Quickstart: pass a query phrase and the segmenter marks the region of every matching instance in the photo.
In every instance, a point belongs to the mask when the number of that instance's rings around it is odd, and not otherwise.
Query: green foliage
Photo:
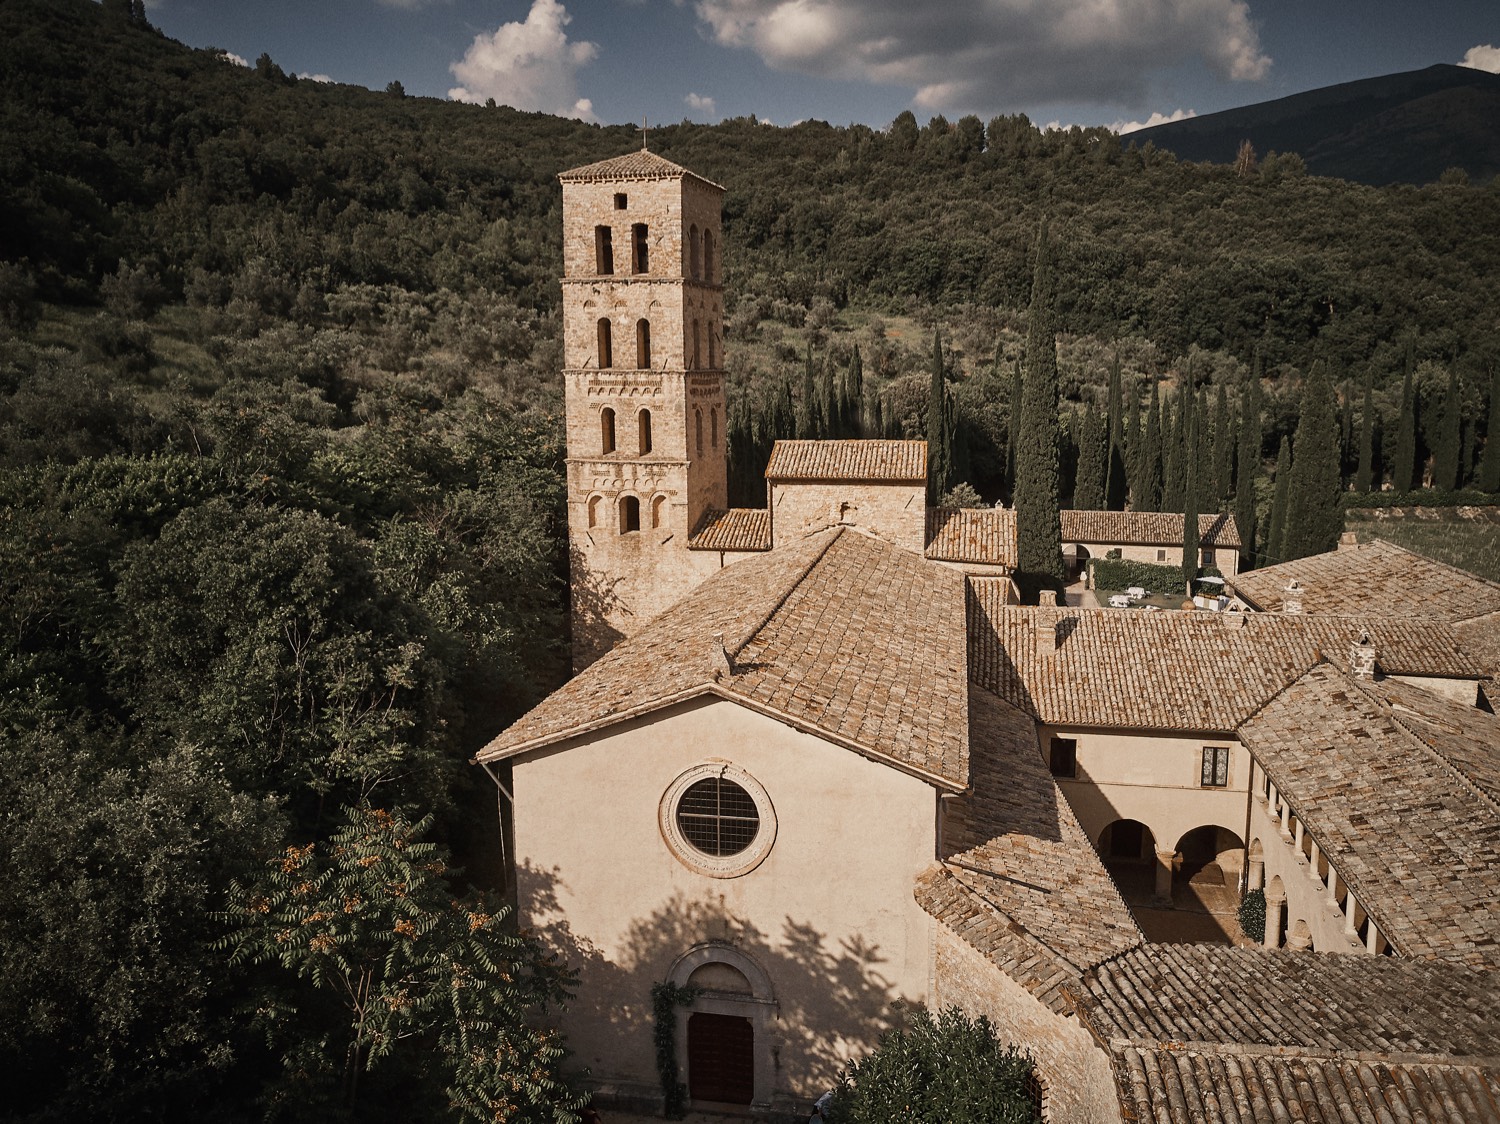
[[[1286,547],[1288,516],[1288,508],[1292,478],[1292,453],[1291,438],[1283,436],[1280,443],[1274,476],[1274,493],[1269,515],[1265,550],[1261,556],[1267,563],[1272,565],[1287,560]]]
[[[657,1069],[664,1100],[663,1115],[669,1119],[681,1119],[685,1117],[688,1100],[688,1087],[680,1080],[677,1062],[676,1036],[677,1007],[690,1005],[700,992],[697,988],[680,986],[665,981],[653,984],[651,991],[652,1003],[653,1039]]]
[[[571,1122],[586,1098],[568,1088],[557,1072],[564,1053],[557,1032],[537,1028],[537,1016],[569,997],[573,975],[505,923],[509,909],[484,892],[454,897],[445,850],[424,838],[434,822],[430,815],[414,823],[401,813],[364,807],[345,809],[345,822],[328,844],[290,845],[250,882],[233,881],[225,920],[233,930],[220,944],[232,950],[231,962],[278,966],[287,978],[280,1003],[263,1005],[257,1015],[272,1042],[284,1045],[284,1082],[277,1095],[305,1116],[324,1106],[356,1114],[365,1073],[388,1067],[440,1086],[447,1100],[433,1099],[425,1116],[446,1105],[455,1119]]]
[[[1342,493],[1339,460],[1339,435],[1333,392],[1323,366],[1316,364],[1303,389],[1295,437],[1285,520],[1285,529],[1280,554],[1285,561],[1332,550],[1337,544],[1343,523],[1340,507]]]
[[[1375,479],[1374,475],[1377,420],[1373,397],[1373,370],[1367,365],[1364,376],[1360,419],[1358,463],[1354,490],[1359,493],[1371,492]]]
[[[946,493],[956,482],[954,455],[954,414],[944,375],[944,361],[940,331],[935,331],[929,373],[929,390],[926,414],[927,463],[929,504]]]
[[[1107,557],[1090,559],[1089,563],[1092,587],[1097,590],[1122,591],[1135,586],[1161,593],[1173,593],[1183,587],[1183,574],[1181,566],[1169,566]]]
[[[1243,898],[1238,909],[1238,920],[1242,934],[1248,939],[1258,944],[1264,940],[1267,917],[1266,902],[1263,889],[1255,889],[1247,892]]]
[[[1422,481],[1416,465],[1417,447],[1417,402],[1414,392],[1413,381],[1415,362],[1415,345],[1408,341],[1406,352],[1395,445],[1390,467],[1391,484],[1395,492],[1407,492]]]
[[[1200,410],[1195,408],[1189,417],[1186,436],[1183,513],[1184,517],[1184,538],[1181,559],[1181,570],[1185,588],[1191,590],[1198,574],[1200,557],[1200,533],[1198,524],[1201,452],[1199,438]],[[1188,402],[1194,401],[1189,394]]]
[[[1057,365],[1054,318],[1054,295],[1048,231],[1045,221],[1038,232],[1021,405],[1021,420],[1016,461],[1015,507],[1017,514],[1017,570],[1028,586],[1061,588],[1062,578],[1058,456],[1059,452]]]
[[[1241,392],[1239,412],[1234,512],[1242,543],[1241,566],[1247,569],[1253,567],[1257,551],[1257,535],[1256,482],[1263,470],[1260,369],[1258,359]]]
[[[1489,492],[1478,489],[1443,491],[1432,489],[1421,489],[1404,493],[1392,491],[1365,494],[1351,493],[1343,497],[1342,505],[1346,510],[1402,508],[1447,508],[1471,506],[1480,507],[1500,505],[1500,492]]]
[[[1458,487],[1460,472],[1461,432],[1465,407],[1463,401],[1457,367],[1450,369],[1447,389],[1443,402],[1437,439],[1434,443],[1434,459],[1432,487],[1438,490],[1450,491]]]
[[[923,1124],[1029,1124],[1041,1120],[1032,1060],[1013,1046],[1001,1044],[996,1029],[983,1014],[973,1020],[955,1006],[933,1015],[923,1007],[912,1012],[905,1026],[888,1030],[873,1053],[845,1068],[826,1116],[832,1124],[889,1124],[896,1121]]]
[[[1496,364],[1493,369],[1489,392],[1488,419],[1483,453],[1477,482],[1480,489],[1487,492],[1500,492],[1500,364]]]
[[[1082,510],[1100,510],[1105,507],[1107,481],[1110,459],[1109,434],[1106,421],[1101,419],[1090,401],[1078,431],[1078,462],[1072,507]]]

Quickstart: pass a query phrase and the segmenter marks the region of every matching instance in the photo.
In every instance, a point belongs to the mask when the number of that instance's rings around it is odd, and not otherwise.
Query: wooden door
[[[754,1072],[753,1060],[754,1034],[750,1018],[694,1012],[688,1019],[688,1080],[690,1096],[695,1100],[747,1105],[753,1100]]]

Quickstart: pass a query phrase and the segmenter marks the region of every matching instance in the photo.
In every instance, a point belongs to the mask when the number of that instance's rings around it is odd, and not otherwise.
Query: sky
[[[288,73],[381,89],[398,80],[409,95],[503,104],[609,124],[719,120],[751,114],[780,126],[810,119],[883,128],[906,109],[923,124],[931,117],[1025,113],[1038,125],[1105,125],[1119,130],[1232,108],[1338,83],[1450,62],[1500,72],[1500,3],[1495,0],[966,0],[147,0],[148,18],[166,34],[193,47],[217,47],[249,63],[265,52]]]

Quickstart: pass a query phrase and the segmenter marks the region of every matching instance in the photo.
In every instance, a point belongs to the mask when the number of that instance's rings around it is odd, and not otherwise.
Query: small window
[[[1202,750],[1201,778],[1200,784],[1205,787],[1226,787],[1228,782],[1229,761],[1230,749],[1225,746],[1204,746]]]
[[[690,268],[689,276],[693,279],[701,279],[701,271],[700,240],[698,228],[694,225],[689,228],[688,240],[689,244]]]
[[[1052,775],[1060,777],[1072,778],[1077,776],[1077,763],[1076,759],[1077,745],[1076,739],[1053,737],[1050,742],[1049,765]]]
[[[678,826],[686,840],[695,848],[707,855],[721,857],[741,853],[753,843],[759,830],[759,816],[755,801],[747,790],[725,777],[712,777],[697,782],[688,787],[678,802],[676,816]]]
[[[652,452],[652,422],[650,410],[642,409],[638,415],[638,439],[639,455],[644,456]]]
[[[715,339],[713,327],[710,323],[708,331],[708,365],[709,369],[717,369]]]
[[[610,407],[604,407],[600,412],[601,426],[601,453],[606,455],[615,452],[616,447],[615,426],[616,417],[614,409]]]
[[[609,275],[614,273],[612,241],[612,229],[606,225],[598,225],[595,231],[596,257],[596,270],[599,275]]]
[[[1167,558],[1167,553],[1166,549],[1162,548],[1157,550],[1157,562],[1165,562]]]
[[[718,443],[718,434],[717,411],[715,406],[710,412],[711,433],[710,440],[710,448],[717,449]]]
[[[651,347],[650,322],[645,318],[638,320],[636,333],[637,353],[637,369],[646,370],[651,368]]]
[[[616,210],[623,210],[627,208],[627,195],[624,193],[616,193],[614,196],[614,206]]]
[[[648,228],[647,224],[641,223],[632,225],[632,245],[633,249],[632,272],[638,274],[644,274],[649,272],[649,259]]]
[[[692,337],[693,341],[692,346],[691,369],[699,369],[700,363],[701,326],[699,320],[695,319],[692,322]]]
[[[613,368],[612,349],[612,332],[611,323],[608,318],[602,318],[598,321],[597,330],[597,360],[599,368]]]
[[[588,527],[593,528],[598,524],[598,514],[601,501],[601,497],[595,496],[589,500],[587,509],[588,515]]]
[[[620,501],[619,513],[620,517],[620,534],[640,531],[640,506],[639,499],[634,496],[624,496]]]
[[[666,496],[658,495],[652,500],[651,515],[651,524],[654,529],[660,529],[664,523]]]
[[[1211,548],[1204,548],[1201,552],[1201,565],[1206,566],[1211,566],[1215,565],[1215,550]]]

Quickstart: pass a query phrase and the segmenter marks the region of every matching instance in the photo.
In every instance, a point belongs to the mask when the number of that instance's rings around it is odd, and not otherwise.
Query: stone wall
[[[860,527],[883,539],[921,554],[925,548],[926,508],[925,484],[845,481],[774,481],[769,490],[774,545],[779,546],[831,525],[842,524]]]
[[[954,1004],[973,1017],[983,1014],[994,1024],[1002,1040],[1013,1042],[1032,1054],[1043,1089],[1044,1119],[1050,1124],[1118,1124],[1122,1117],[1109,1058],[1075,1017],[1057,1015],[946,927],[938,924],[935,942],[934,1005],[940,1009]]]

